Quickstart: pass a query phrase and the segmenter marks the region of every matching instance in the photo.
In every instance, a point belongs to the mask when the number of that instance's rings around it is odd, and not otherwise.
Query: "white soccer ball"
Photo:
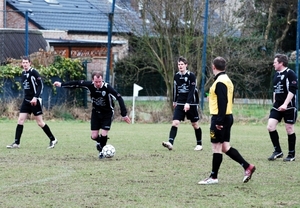
[[[111,158],[115,155],[116,151],[114,147],[115,146],[110,145],[112,144],[108,144],[104,146],[102,150],[103,156],[106,158]]]

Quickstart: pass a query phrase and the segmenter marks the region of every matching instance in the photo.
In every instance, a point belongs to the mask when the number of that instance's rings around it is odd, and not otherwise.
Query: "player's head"
[[[282,64],[282,66],[287,67],[288,65],[288,57],[286,55],[282,54],[276,54],[274,60],[273,67],[274,65],[275,69],[277,68],[277,64],[280,64],[278,65]]]
[[[186,59],[184,57],[180,56],[177,61],[178,63],[178,68],[179,72],[183,72],[184,73],[187,69],[188,63]]]
[[[93,73],[92,71],[92,80],[94,84],[94,85],[96,88],[100,88],[102,86],[103,80],[103,76],[102,72],[98,71],[94,71]]]
[[[212,65],[212,67],[220,71],[224,71],[226,66],[226,60],[222,57],[217,57],[213,60]]]
[[[30,68],[31,62],[29,57],[27,56],[23,56],[22,59],[22,68],[23,66],[24,70],[28,70]]]

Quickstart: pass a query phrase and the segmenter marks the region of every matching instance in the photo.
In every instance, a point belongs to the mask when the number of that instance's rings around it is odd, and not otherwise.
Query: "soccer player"
[[[276,72],[273,78],[273,106],[270,112],[267,127],[274,149],[275,149],[273,153],[268,159],[268,160],[272,161],[283,157],[283,153],[280,145],[278,133],[276,129],[277,124],[283,119],[284,119],[288,140],[288,153],[287,157],[282,160],[285,161],[295,161],[295,151],[296,137],[294,127],[297,117],[296,97],[296,93],[298,88],[298,83],[297,76],[294,71],[287,67],[288,63],[288,56],[281,54],[276,54],[274,60],[273,65]]]
[[[27,118],[28,114],[34,113],[33,114],[37,123],[43,130],[50,140],[50,144],[48,149],[54,148],[58,141],[57,140],[52,133],[48,125],[44,123],[42,116],[43,113],[42,108],[42,101],[41,96],[43,89],[43,84],[42,79],[40,75],[37,70],[31,67],[31,63],[30,58],[26,56],[22,58],[22,65],[23,69],[22,74],[22,83],[24,91],[24,98],[21,106],[16,129],[15,136],[15,142],[7,146],[7,148],[12,149],[20,147],[20,141],[24,126],[24,123]]]
[[[96,148],[99,152],[99,157],[100,159],[104,158],[102,151],[102,148],[106,145],[108,137],[108,133],[111,128],[111,126],[114,114],[114,100],[117,100],[119,104],[122,116],[124,121],[130,124],[130,119],[127,115],[127,111],[125,106],[124,101],[120,94],[111,86],[103,81],[103,76],[101,72],[97,71],[92,73],[92,81],[86,81],[82,80],[78,81],[72,81],[63,83],[56,81],[52,84],[57,87],[80,88],[84,88],[90,91],[90,94],[92,102],[91,125],[91,139],[96,141]],[[99,134],[101,128],[101,134]]]
[[[180,121],[184,121],[185,117],[192,122],[190,123],[194,129],[196,138],[196,146],[194,150],[202,150],[202,131],[198,123],[199,117],[198,110],[199,98],[196,83],[196,79],[195,74],[187,70],[188,64],[187,60],[183,57],[179,57],[177,61],[178,65],[178,72],[174,76],[173,102],[174,111],[172,125],[169,134],[169,138],[167,142],[163,141],[162,144],[165,147],[170,150],[172,150]]]
[[[233,124],[233,117],[232,113],[233,99],[234,86],[227,74],[225,73],[225,69],[226,63],[225,59],[221,57],[218,57],[213,60],[212,67],[213,74],[215,75],[214,82],[210,88],[209,93],[209,108],[211,116],[210,132],[210,136],[212,147],[213,152],[212,165],[212,169],[211,173],[209,177],[197,183],[201,185],[218,184],[218,172],[222,162],[224,153],[243,167],[245,171],[244,174],[243,182],[246,183],[250,180],[252,175],[256,169],[254,165],[248,163],[240,154],[237,149],[230,146],[230,136],[231,128]]]

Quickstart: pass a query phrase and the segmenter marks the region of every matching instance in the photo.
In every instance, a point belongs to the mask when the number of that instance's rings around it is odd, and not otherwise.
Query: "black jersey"
[[[196,78],[193,72],[188,71],[184,74],[179,73],[181,72],[177,72],[174,76],[174,81],[173,98],[173,102],[177,102],[177,104],[183,104],[187,103],[192,104],[198,104],[199,100],[198,91],[196,87]]]
[[[74,81],[63,83],[61,85],[62,87],[79,88],[84,88],[89,90],[90,92],[90,96],[92,101],[93,109],[95,110],[103,113],[108,112],[112,112],[114,109],[114,100],[117,100],[120,106],[121,114],[124,118],[127,114],[127,111],[123,99],[119,93],[107,83],[104,82],[101,88],[97,88],[95,87],[93,82],[91,81],[86,81],[80,80],[82,81]]]
[[[40,98],[41,95],[43,90],[43,84],[42,79],[38,71],[33,68],[30,68],[30,69],[26,71],[24,69],[22,72],[21,78],[25,96],[26,101],[27,100],[32,100],[33,97]]]
[[[275,103],[272,105],[276,108],[277,108],[283,104],[289,92],[293,92],[294,96],[291,101],[288,105],[288,107],[296,107],[296,92],[298,88],[298,82],[297,77],[294,71],[288,68],[281,72],[276,72],[273,79],[273,85],[275,97]]]

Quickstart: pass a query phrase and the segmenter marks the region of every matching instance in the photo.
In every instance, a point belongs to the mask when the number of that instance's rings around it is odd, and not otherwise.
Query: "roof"
[[[74,1],[68,0],[7,0],[7,5],[18,11],[22,12],[24,15],[28,10],[29,14],[29,21],[34,24],[40,29],[49,30],[66,30],[70,32],[82,32],[107,33],[108,29],[109,14],[112,12],[112,2],[108,0],[78,0]],[[131,31],[129,23],[128,19],[124,18],[124,16],[132,18],[133,21],[140,21],[136,13],[125,8],[124,7],[124,0],[121,2],[122,6],[115,5],[114,14],[114,23],[112,29],[112,33],[130,33]]]
[[[76,39],[78,40],[60,39],[56,39],[46,38],[45,40],[52,46],[56,46],[60,45],[67,46],[105,46],[106,48],[107,44],[107,40],[82,40]],[[112,46],[122,45],[127,43],[126,41],[118,40],[112,40],[111,42]]]
[[[6,58],[8,58],[8,57],[17,59],[25,55],[25,32],[24,30],[12,29],[1,29],[0,32],[2,37],[0,38],[4,41],[0,41],[1,54],[0,58],[0,62],[2,63],[6,62]],[[38,51],[42,49],[46,50],[47,43],[43,36],[41,32],[32,30],[28,32],[28,38],[29,42],[28,49],[28,53],[31,54]]]

